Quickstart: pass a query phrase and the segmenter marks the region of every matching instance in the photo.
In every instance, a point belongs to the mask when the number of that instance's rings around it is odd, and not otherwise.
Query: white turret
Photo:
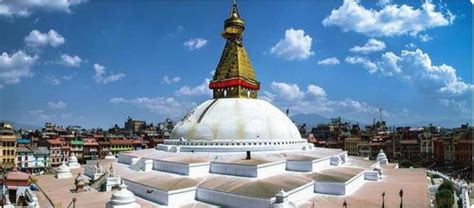
[[[113,156],[112,152],[108,152],[108,153],[105,158],[106,159],[116,159],[114,155]]]
[[[383,150],[384,149],[380,149],[380,151],[377,156],[376,162],[379,162],[379,164],[388,164],[389,162],[387,157]]]
[[[69,160],[68,165],[70,169],[76,169],[80,168],[80,163],[79,165],[78,160],[74,153],[69,157]]]
[[[135,201],[135,196],[131,191],[127,190],[127,186],[125,184],[121,184],[120,189],[120,190],[114,193],[113,193],[111,198],[106,204],[106,208],[140,208],[141,206],[137,203]]]
[[[62,165],[57,168],[56,173],[56,178],[60,179],[67,178],[71,178],[72,176],[70,168],[64,163],[66,162],[63,162]]]

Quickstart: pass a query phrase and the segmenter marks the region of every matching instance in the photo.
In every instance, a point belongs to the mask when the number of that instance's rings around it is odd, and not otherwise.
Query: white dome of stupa
[[[228,150],[232,146],[247,147],[245,149],[258,150],[258,146],[264,147],[268,150],[268,146],[273,146],[279,149],[283,148],[290,149],[301,149],[303,145],[307,145],[306,140],[302,139],[300,134],[294,123],[281,111],[268,102],[258,99],[234,98],[226,98],[224,99],[212,99],[204,102],[195,108],[180,121],[176,125],[172,132],[169,140],[165,140],[164,144],[173,145],[188,146],[188,148],[181,148],[181,151],[188,151],[194,146],[208,146],[208,151],[212,148],[226,147]]]
[[[388,159],[386,155],[383,150],[384,149],[380,149],[380,151],[377,156],[376,161],[380,163],[378,164],[388,164]]]
[[[57,172],[60,173],[66,173],[71,171],[69,167],[63,162],[61,166],[58,167]]]
[[[139,207],[141,206],[134,201],[136,201],[135,196],[132,192],[128,190],[126,185],[124,184],[120,185],[121,189],[112,194],[112,196],[110,200],[107,204],[107,207]]]

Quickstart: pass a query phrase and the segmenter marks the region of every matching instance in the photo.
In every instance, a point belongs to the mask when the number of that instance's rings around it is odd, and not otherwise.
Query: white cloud
[[[162,83],[171,84],[179,82],[181,79],[181,78],[177,76],[175,77],[168,77],[168,75],[165,75],[162,79]]]
[[[300,87],[296,84],[280,82],[272,82],[271,87],[271,92],[265,90],[262,97],[260,98],[273,103],[281,109],[289,109],[294,114],[318,114],[330,117],[337,116],[341,116],[352,119],[371,121],[369,120],[378,115],[378,108],[365,103],[348,98],[341,100],[333,100],[329,99],[325,91],[322,87],[312,84],[307,86],[306,91],[300,90]],[[383,114],[389,118],[393,115],[387,111]]]
[[[42,33],[38,30],[34,30],[30,32],[30,33],[24,40],[27,46],[32,47],[42,47],[47,45],[51,45],[52,47],[56,47],[64,43],[65,41],[64,37],[60,35],[57,31],[53,30],[48,30],[50,31],[46,33]]]
[[[200,85],[193,87],[188,86],[186,85],[182,87],[177,91],[176,92],[177,95],[182,96],[193,96],[208,95],[212,95],[212,91],[209,89],[209,85],[210,79],[205,79],[203,83]]]
[[[305,35],[305,31],[300,29],[296,30],[292,28],[285,31],[285,36],[282,40],[281,38],[278,43],[270,49],[270,53],[287,60],[303,60],[307,59],[315,53],[311,49],[312,43],[312,39],[309,35]]]
[[[420,41],[425,42],[427,42],[433,39],[432,37],[427,34],[421,34],[417,37],[419,37]]]
[[[458,101],[454,99],[439,99],[438,101],[444,106],[455,109],[461,112],[465,113],[469,113],[470,109],[467,106],[467,104],[465,100]]]
[[[386,47],[385,43],[382,41],[381,41],[371,38],[366,42],[364,46],[355,46],[349,50],[351,51],[351,52],[367,54],[374,52],[380,51],[385,49]]]
[[[346,57],[345,61],[350,64],[361,64],[368,72],[372,74],[373,73],[377,72],[377,65],[369,60],[368,58],[357,56],[349,56],[347,57]]]
[[[428,29],[452,24],[455,17],[450,11],[442,12],[436,10],[436,6],[432,4],[431,0],[427,0],[422,4],[421,8],[417,8],[404,4],[400,5],[394,4],[386,4],[381,10],[367,9],[360,5],[358,0],[344,0],[343,4],[338,8],[332,10],[330,15],[325,18],[322,22],[324,26],[338,26],[344,31],[352,31],[376,37],[385,36],[393,36],[407,34],[415,35],[420,32]]]
[[[0,56],[0,84],[2,87],[6,84],[12,84],[19,83],[22,78],[28,77],[32,77],[34,75],[31,71],[31,67],[37,62],[38,56],[31,56],[27,54],[20,50],[20,51],[14,53],[10,55],[4,51]]]
[[[110,74],[106,76],[104,76],[106,73],[105,67],[97,63],[93,65],[95,72],[95,76],[94,74],[93,78],[96,82],[97,83],[104,84],[108,84],[108,83],[117,81],[125,77],[125,73]]]
[[[50,114],[48,113],[43,110],[33,110],[29,111],[29,113],[34,116],[37,116],[35,117],[40,119],[38,120],[46,121],[50,121],[54,118],[52,117],[56,117],[56,115],[52,114]]]
[[[386,5],[390,4],[393,2],[390,0],[379,0],[377,3],[378,6],[383,7]]]
[[[335,57],[330,57],[332,58],[328,58],[323,60],[318,61],[318,64],[321,65],[336,65],[340,63],[340,61]]]
[[[62,56],[61,54],[61,60],[62,61],[58,62],[66,66],[71,67],[79,67],[80,65],[83,61],[79,56],[75,55],[71,56],[67,54],[63,54]]]
[[[470,94],[474,88],[472,84],[464,82],[457,74],[456,69],[453,67],[445,64],[437,65],[433,65],[431,59],[428,54],[419,49],[411,51],[409,50],[402,50],[400,55],[397,55],[392,52],[387,52],[382,55],[380,60],[375,63],[367,59],[358,57],[349,57],[345,59],[349,63],[356,63],[363,64],[364,68],[368,69],[365,65],[368,63],[372,63],[369,72],[372,73],[378,72],[385,76],[393,76],[405,81],[411,82],[418,88],[430,96],[443,98],[458,97],[463,97]]]
[[[300,90],[300,88],[295,84],[289,84],[281,82],[272,82],[271,87],[272,90],[279,92],[279,96],[287,100],[299,99],[303,97],[304,96],[304,92]]]
[[[474,4],[474,0],[470,0],[471,3]]]
[[[70,80],[75,76],[71,75],[67,75],[60,77],[58,77],[54,75],[49,74],[51,75],[46,75],[45,78],[47,83],[51,85],[59,85],[64,81],[68,81]]]
[[[414,49],[412,48],[417,48],[417,45],[413,43],[407,43],[409,44],[405,44],[405,48]]]
[[[121,104],[121,103],[134,105],[134,106],[148,110],[151,112],[167,116],[171,116],[177,118],[186,113],[191,107],[195,106],[195,103],[185,102],[181,102],[171,97],[154,97],[152,98],[144,97],[132,99],[127,99],[116,97],[111,99],[110,98],[110,102],[116,104]]]
[[[69,13],[71,12],[71,7],[87,1],[85,0],[4,0],[0,5],[0,16],[4,16],[11,17],[15,16],[22,17],[26,17],[33,13],[33,12],[37,10],[48,11],[55,11]]]
[[[48,107],[52,109],[63,109],[67,107],[67,103],[66,103],[62,101],[52,102],[54,101],[49,101],[48,103]]]
[[[207,44],[208,40],[201,38],[192,38],[183,43],[183,45],[191,51],[194,50],[199,49],[203,47]]]
[[[325,97],[326,95],[326,93],[324,89],[316,85],[309,84],[311,85],[308,85],[307,89],[307,93],[308,93],[314,96],[319,97]]]

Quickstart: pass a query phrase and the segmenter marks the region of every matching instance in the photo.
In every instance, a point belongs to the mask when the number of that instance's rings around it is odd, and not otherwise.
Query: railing
[[[461,192],[460,196],[462,203],[462,208],[470,208],[470,201],[469,194],[471,190],[468,184],[465,180],[460,179],[456,179],[446,175],[443,173],[437,171],[431,170],[427,170],[428,173],[438,175],[444,179],[449,181],[453,183],[454,184],[456,189]]]

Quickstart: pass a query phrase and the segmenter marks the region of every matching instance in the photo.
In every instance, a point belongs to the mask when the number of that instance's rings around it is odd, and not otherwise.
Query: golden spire
[[[238,97],[243,98],[257,98],[257,94],[259,89],[259,83],[256,78],[255,72],[245,49],[242,44],[243,32],[245,29],[245,22],[240,16],[235,0],[234,0],[231,9],[229,17],[224,21],[224,31],[222,35],[227,41],[214,75],[213,79],[208,86],[213,90],[213,95],[214,99],[221,98],[234,98]]]

